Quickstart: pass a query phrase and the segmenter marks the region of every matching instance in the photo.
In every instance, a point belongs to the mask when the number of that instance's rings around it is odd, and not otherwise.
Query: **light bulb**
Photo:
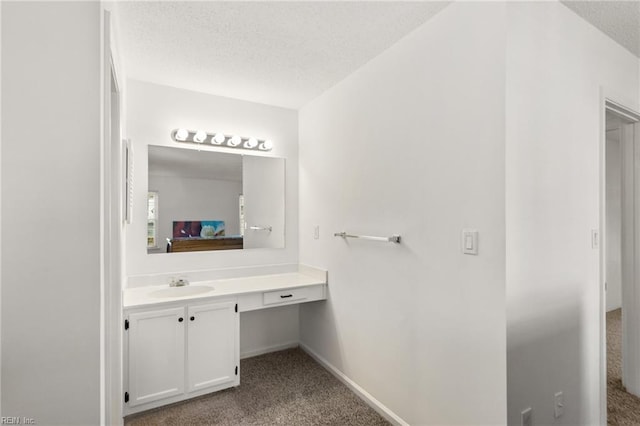
[[[264,142],[260,144],[259,149],[267,151],[267,150],[271,150],[273,148],[273,144],[271,140],[265,140]]]
[[[257,139],[252,137],[253,138],[249,138],[244,144],[244,147],[250,149],[251,149],[255,148],[258,144],[258,143]]]
[[[234,147],[240,144],[241,142],[241,138],[237,135],[235,135],[231,137],[227,142],[228,145]]]
[[[218,145],[222,144],[225,140],[226,138],[224,134],[220,133],[216,133],[212,139],[212,143]]]
[[[188,138],[189,134],[188,130],[184,129],[178,129],[175,134],[175,139],[179,141],[184,141]]]
[[[193,138],[194,142],[201,143],[206,139],[207,135],[207,133],[203,131],[200,130],[196,132]]]

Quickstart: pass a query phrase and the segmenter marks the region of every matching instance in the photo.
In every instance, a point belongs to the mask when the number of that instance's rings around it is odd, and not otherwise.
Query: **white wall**
[[[506,424],[506,380],[504,186],[505,5],[500,3],[455,3],[305,107],[300,111],[300,261],[329,269],[329,298],[326,303],[301,306],[301,341],[411,425]],[[336,239],[332,233],[343,230],[366,235],[402,234],[402,244]],[[461,254],[460,229],[469,227],[480,230],[480,254],[476,256]],[[313,240],[313,225],[320,225],[320,239]]]
[[[600,195],[602,143],[604,119],[602,94],[637,110],[639,88],[638,59],[558,2],[518,2],[508,4],[506,115],[506,226],[508,357],[508,424],[519,424],[521,410],[532,406],[535,424],[599,424],[601,419],[600,390],[600,321],[602,316],[599,279],[599,250],[591,248],[591,230],[600,227]],[[553,417],[554,392],[564,391],[565,413],[559,420]]]
[[[30,416],[39,424],[98,424],[100,417],[100,130],[101,106],[100,56],[100,4],[96,2],[2,2],[2,37],[2,179],[2,416]]]
[[[0,193],[0,417],[2,414],[2,367],[1,369],[2,361],[2,344],[1,346],[2,338],[2,297],[1,293],[2,287],[2,243],[1,245],[2,237],[2,201],[1,190]],[[1,29],[2,15],[2,4],[0,1],[0,75],[1,77],[2,63],[2,33]],[[2,102],[0,101],[0,164],[2,164],[2,128]],[[0,100],[2,99],[2,80],[0,77]],[[0,172],[0,189],[2,185],[2,175]]]
[[[127,273],[129,277],[149,274],[178,273],[189,278],[189,271],[218,270],[237,267],[250,267],[298,263],[298,120],[297,111],[210,95],[128,79],[126,103],[127,127],[134,149],[134,190],[133,223],[126,226],[126,257]],[[285,190],[285,249],[257,249],[161,254],[147,255],[145,240],[146,233],[147,163],[147,145],[179,146],[170,139],[170,132],[177,127],[260,137],[274,140],[274,149],[266,155],[285,158],[286,175]],[[291,309],[275,309],[268,312],[243,314],[241,328],[241,354],[250,354],[298,340],[298,307]],[[266,322],[278,332],[260,336],[252,332],[252,325]],[[238,152],[233,150],[221,148],[213,149],[226,152]]]
[[[606,298],[606,312],[622,307],[621,262],[621,201],[621,152],[620,129],[612,129],[606,131],[606,190],[606,281],[607,285]]]
[[[297,346],[299,342],[299,310],[298,305],[292,305],[247,312],[242,312],[240,318],[240,354],[241,358],[249,357],[289,347]]]
[[[173,232],[173,221],[216,220],[223,220],[225,224],[225,235],[239,235],[239,196],[242,192],[242,182],[173,176],[149,175],[149,190],[159,191],[158,228],[158,243],[161,251],[166,251],[166,238],[172,238]]]

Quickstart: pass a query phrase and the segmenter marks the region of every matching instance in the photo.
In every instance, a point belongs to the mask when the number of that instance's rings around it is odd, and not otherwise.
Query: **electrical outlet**
[[[320,234],[319,225],[315,225],[314,227],[314,231],[313,238],[317,240],[318,239],[320,238]]]
[[[556,392],[554,396],[554,412],[555,418],[557,418],[561,417],[564,413],[564,401],[563,392]]]
[[[533,426],[532,419],[532,408],[530,407],[521,412],[521,426]]]

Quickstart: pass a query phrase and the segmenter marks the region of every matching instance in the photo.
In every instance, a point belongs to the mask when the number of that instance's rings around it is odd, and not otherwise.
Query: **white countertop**
[[[228,296],[308,286],[326,284],[327,280],[326,271],[308,267],[303,267],[300,272],[296,272],[214,280],[190,282],[189,287],[212,287],[211,291],[197,294],[178,297],[159,297],[152,295],[159,290],[175,288],[167,285],[137,287],[123,290],[123,305],[124,309],[155,304],[189,300],[196,300],[206,298]]]

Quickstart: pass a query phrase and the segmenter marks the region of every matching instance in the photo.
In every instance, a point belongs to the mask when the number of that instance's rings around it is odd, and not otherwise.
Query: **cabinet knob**
[[[178,320],[179,322],[183,322],[183,318],[181,316]]]
[[[195,319],[194,315],[193,317],[192,315],[190,318],[191,321],[194,321]]]

